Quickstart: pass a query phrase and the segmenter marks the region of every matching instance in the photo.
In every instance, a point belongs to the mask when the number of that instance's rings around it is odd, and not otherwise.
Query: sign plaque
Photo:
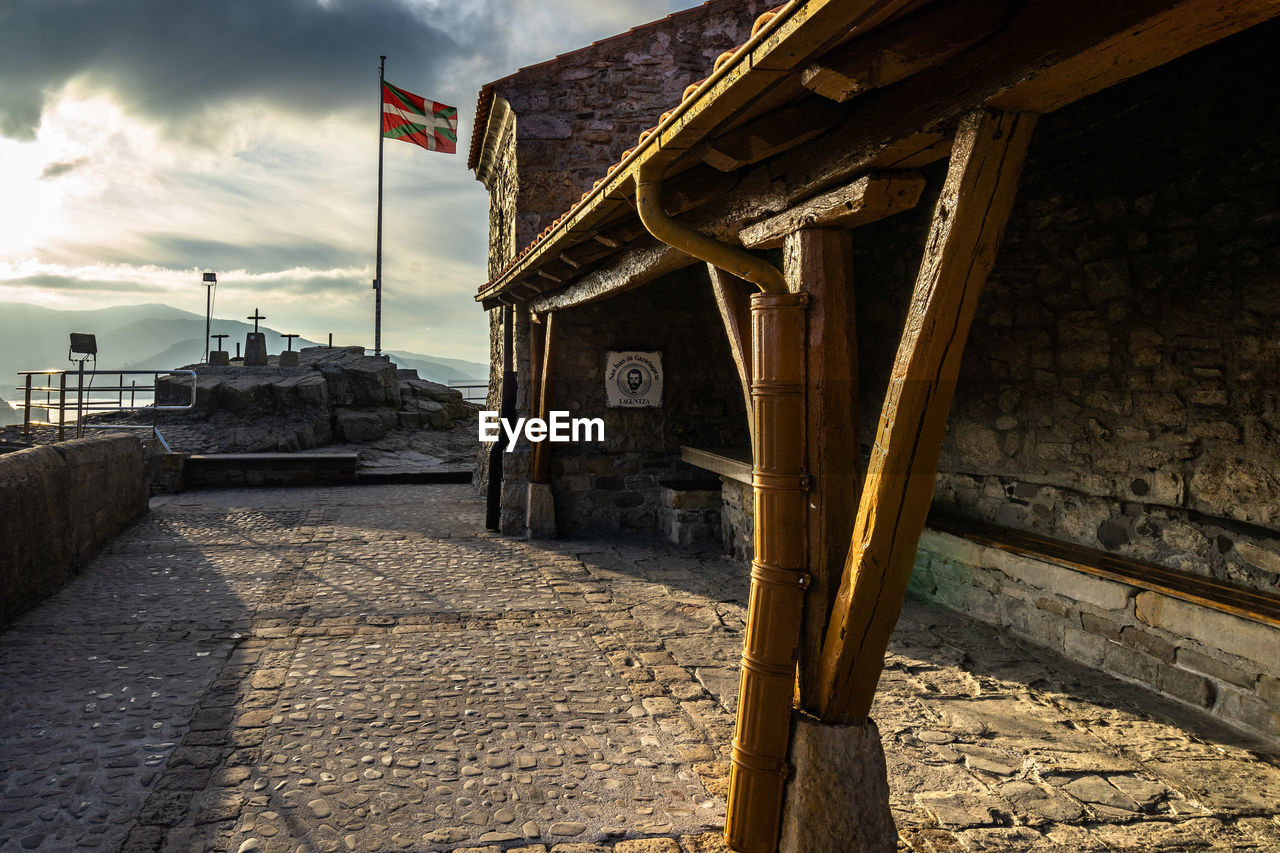
[[[607,406],[613,408],[661,407],[663,402],[662,353],[655,351],[613,352],[606,353],[605,377]]]

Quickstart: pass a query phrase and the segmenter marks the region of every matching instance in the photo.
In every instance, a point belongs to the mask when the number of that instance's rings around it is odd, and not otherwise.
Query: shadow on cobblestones
[[[252,620],[249,601],[261,596],[288,556],[265,560],[252,556],[255,524],[239,527],[231,518],[205,528],[212,538],[235,546],[213,548],[183,527],[148,517],[110,544],[67,588],[0,634],[0,683],[5,699],[0,715],[0,847],[4,849],[118,849],[137,817],[164,799],[183,801],[207,780],[209,731],[225,726],[229,711],[218,720],[218,686],[234,663],[236,644]]]
[[[168,851],[525,851],[535,853],[722,853],[721,827],[747,588],[746,569],[718,554],[639,540],[522,542],[484,532],[481,502],[464,486],[383,487],[209,492],[154,500],[151,515],[111,545],[77,580],[0,637],[0,794],[0,849]],[[939,608],[908,601],[894,638],[874,713],[884,738],[903,850],[1280,850],[1280,778],[1272,745],[1253,743],[1207,718]]]

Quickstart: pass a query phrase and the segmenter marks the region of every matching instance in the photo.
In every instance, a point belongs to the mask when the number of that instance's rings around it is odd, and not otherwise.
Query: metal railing
[[[59,441],[65,440],[69,413],[73,414],[75,437],[81,437],[85,430],[96,429],[122,430],[127,429],[149,430],[154,438],[168,453],[172,450],[158,429],[159,412],[185,411],[194,408],[196,393],[196,374],[194,370],[169,370],[155,371],[133,370],[45,370],[41,371],[19,371],[26,381],[16,389],[24,393],[23,434],[29,436],[32,427],[57,427]],[[185,376],[190,379],[190,397],[185,405],[159,405],[157,393],[160,377]],[[96,418],[92,423],[85,422],[86,416],[133,411],[151,412],[151,424],[113,423]],[[126,387],[124,376],[151,376],[150,385],[138,385],[136,380]],[[103,386],[94,381],[99,377],[116,377],[116,384]],[[32,409],[44,409],[47,420],[32,419]],[[44,400],[33,401],[33,394],[44,394]],[[139,402],[139,397],[151,399],[149,404]],[[44,377],[43,384],[36,384],[36,377]]]
[[[453,389],[462,392],[464,401],[469,403],[482,404],[486,402],[489,385],[487,381],[473,380],[450,380],[447,386]]]

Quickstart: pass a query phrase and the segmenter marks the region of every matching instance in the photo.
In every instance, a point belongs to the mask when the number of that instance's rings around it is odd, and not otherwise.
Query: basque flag
[[[428,150],[449,153],[456,153],[458,117],[456,108],[431,101],[410,93],[384,81],[382,91],[382,133],[384,137],[398,139],[418,145]]]

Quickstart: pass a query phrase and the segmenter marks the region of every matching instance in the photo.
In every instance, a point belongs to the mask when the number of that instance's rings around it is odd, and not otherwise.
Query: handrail
[[[30,435],[31,426],[58,427],[58,441],[64,440],[68,410],[75,412],[76,437],[80,437],[85,429],[148,429],[168,453],[171,449],[159,430],[156,420],[160,412],[186,411],[192,409],[196,403],[197,376],[195,371],[186,369],[162,370],[79,370],[52,369],[42,370],[18,371],[18,375],[26,377],[25,384],[15,389],[24,392],[24,411],[23,434]],[[190,380],[190,399],[185,405],[157,405],[158,384],[160,377],[186,375]],[[151,411],[153,416],[151,425],[96,423],[84,423],[86,414],[130,411]],[[58,412],[58,421],[32,420],[31,413],[32,408],[43,408],[47,413]],[[123,385],[123,376],[152,376],[151,386]],[[99,376],[119,377],[117,384],[94,387],[93,378]],[[116,401],[88,399],[86,395],[96,392],[100,394],[115,392],[117,397]],[[32,378],[41,376],[58,378],[58,384],[35,385]],[[150,405],[138,405],[138,394],[151,395],[152,401]],[[32,403],[32,392],[45,392],[45,401]],[[76,396],[74,403],[68,403],[68,391]],[[123,397],[127,391],[130,396],[129,405],[125,405]],[[75,384],[67,384],[68,375],[77,380]],[[51,395],[56,392],[58,396],[56,402]],[[83,383],[86,376],[90,379],[88,384]]]

